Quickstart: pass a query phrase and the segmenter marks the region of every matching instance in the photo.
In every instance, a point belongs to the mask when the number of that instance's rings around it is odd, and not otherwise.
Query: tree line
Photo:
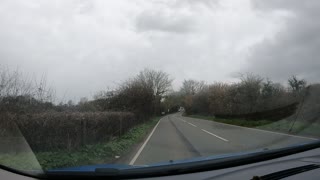
[[[202,82],[191,80],[185,80],[181,89],[181,92],[183,97],[182,103],[187,114],[196,114],[209,115],[222,116],[245,115],[260,112],[264,112],[285,107],[289,107],[300,102],[305,92],[306,86],[306,81],[293,76],[288,79],[288,86],[274,82],[267,78],[262,78],[261,76],[250,73],[239,75],[239,82],[228,84],[229,83],[218,82],[206,85]]]
[[[268,78],[263,78],[257,74],[248,73],[239,75],[239,81],[234,83],[229,83],[217,82],[210,84],[204,82],[191,79],[183,81],[181,88],[177,91],[171,90],[173,79],[165,72],[146,69],[133,78],[128,80],[122,84],[119,88],[112,91],[103,91],[96,95],[95,99],[92,103],[101,110],[115,110],[136,112],[134,113],[147,116],[164,113],[177,112],[183,106],[186,114],[221,115],[237,115],[268,111],[279,108],[290,107],[299,103],[304,95],[307,83],[304,79],[300,79],[295,76],[289,77],[287,86],[273,81]]]
[[[199,81],[191,79],[183,81],[181,88],[177,91],[173,91],[172,86],[173,78],[166,72],[149,69],[142,70],[138,74],[122,83],[116,88],[112,90],[104,90],[97,92],[94,96],[92,101],[82,97],[77,105],[71,102],[65,103],[54,104],[54,90],[48,87],[44,76],[38,82],[27,79],[18,71],[11,72],[5,68],[0,68],[0,112],[8,111],[17,113],[40,112],[51,110],[52,111],[77,111],[81,112],[96,111],[111,111],[132,112],[142,119],[147,119],[151,116],[166,113],[176,112],[180,107],[184,107],[186,114],[221,115],[228,115],[247,114],[266,111],[287,106],[300,101],[303,95],[307,85],[306,81],[295,76],[290,77],[286,86],[255,74],[249,73],[241,74],[238,81],[234,83],[217,82],[209,84],[203,81]]]

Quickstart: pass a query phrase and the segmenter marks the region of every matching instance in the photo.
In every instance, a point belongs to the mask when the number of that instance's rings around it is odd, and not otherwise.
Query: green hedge
[[[31,147],[33,151],[40,152],[38,151],[59,150],[69,150],[76,149],[84,145],[93,144],[112,139],[112,138],[120,136],[136,125],[140,123],[135,117],[133,113],[123,112],[90,112],[86,113],[74,112],[44,112],[46,113],[20,115],[8,114],[0,114],[0,137],[3,139],[21,136],[20,131]]]

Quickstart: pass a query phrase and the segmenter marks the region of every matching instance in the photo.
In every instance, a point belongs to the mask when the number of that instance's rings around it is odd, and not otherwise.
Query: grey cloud
[[[136,29],[142,32],[147,31],[151,31],[173,33],[188,33],[194,31],[197,25],[194,16],[205,9],[210,9],[211,12],[215,8],[219,7],[219,0],[184,0],[170,1],[172,0],[166,1],[161,0],[159,1],[155,1],[157,5],[150,10],[147,10],[140,13],[136,19]]]
[[[77,99],[84,96],[88,96],[107,87],[115,87],[124,80],[136,74],[145,67],[165,71],[175,77],[174,86],[177,90],[182,81],[189,78],[211,82],[229,80],[227,76],[230,72],[237,70],[241,65],[245,55],[243,49],[268,35],[273,29],[264,28],[273,20],[258,17],[247,4],[239,3],[229,0],[220,6],[216,6],[216,0],[202,0],[198,1],[186,0],[122,1],[57,1],[19,0],[0,1],[0,65],[6,65],[13,69],[18,67],[28,74],[38,76],[47,73],[48,83],[56,89],[58,98],[63,97]],[[212,9],[208,4],[214,5],[218,9]],[[232,11],[236,8],[240,11]],[[254,27],[261,27],[259,30]],[[238,62],[233,62],[234,58]]]
[[[320,23],[316,20],[320,15],[320,1],[314,0],[307,1],[291,0],[283,0],[281,1],[269,0],[267,1],[253,1],[257,10],[264,11],[269,11],[282,10],[287,11],[293,14],[293,16],[288,18],[286,23],[286,27],[273,38],[271,39],[267,39],[256,46],[252,50],[248,60],[248,66],[244,68],[245,70],[261,74],[284,82],[290,75],[297,75],[312,82],[319,82],[320,72],[320,59],[319,61],[320,53],[319,49],[320,47],[320,38],[319,34],[320,30]]]
[[[220,1],[221,0],[179,0],[175,2],[175,5],[178,6],[189,6],[190,8],[194,8],[195,5],[204,6],[210,8],[214,8],[218,6]]]
[[[163,12],[159,12],[145,11],[138,16],[136,22],[136,26],[137,30],[142,32],[147,31],[154,31],[178,33],[185,33],[192,32],[194,29],[194,23],[192,19],[178,14],[167,14]]]
[[[82,1],[78,0],[77,7],[79,13],[82,14],[88,13],[93,11],[94,9],[94,3],[92,1],[82,0],[80,0]]]
[[[260,9],[260,10],[264,10],[273,11],[278,9],[291,10],[296,11],[294,12],[299,12],[303,13],[310,14],[310,11],[318,11],[319,6],[319,2],[316,0],[300,1],[302,0],[267,0],[269,1],[261,0],[251,0],[254,7]]]

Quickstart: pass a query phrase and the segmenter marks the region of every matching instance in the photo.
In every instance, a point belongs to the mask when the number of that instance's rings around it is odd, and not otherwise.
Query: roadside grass
[[[201,119],[210,120],[222,123],[228,124],[241,126],[248,127],[254,127],[266,125],[271,123],[275,121],[265,120],[263,120],[249,121],[241,119],[228,119],[216,118],[212,116],[194,115],[188,115],[187,117],[197,118]]]
[[[211,120],[217,122],[234,125],[246,127],[272,131],[286,133],[299,135],[315,137],[320,137],[320,123],[315,123],[305,122],[297,120],[294,124],[294,126],[292,121],[284,120],[275,121],[267,120],[255,120],[233,119],[226,119],[216,118],[212,116],[194,115],[188,115],[185,117],[200,118],[198,119]],[[290,132],[290,130],[291,126],[292,128]]]
[[[130,151],[130,147],[141,141],[149,132],[155,125],[160,119],[162,117],[155,117],[150,121],[136,126],[120,137],[110,141],[103,143],[92,145],[88,145],[75,151],[64,151],[44,152],[40,152],[35,154],[43,170],[58,168],[88,165],[100,164],[107,163],[111,163],[115,160],[115,156],[121,156]],[[24,170],[38,170],[39,168],[37,163],[32,158],[35,156],[31,153],[5,154],[0,154],[0,164],[17,169]]]
[[[281,120],[267,125],[265,126],[259,127],[257,128],[267,130],[274,131],[288,133],[293,134],[297,134],[305,136],[320,137],[320,124],[316,122],[312,123],[313,122],[305,122],[297,120],[293,125],[293,122],[291,121],[285,120]]]

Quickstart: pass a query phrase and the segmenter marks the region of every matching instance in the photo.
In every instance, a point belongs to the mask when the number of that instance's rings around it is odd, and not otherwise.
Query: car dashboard
[[[196,179],[207,180],[218,180],[222,179],[235,180],[244,179],[263,180],[286,179],[294,180],[303,179],[305,180],[310,179],[320,179],[320,148],[315,149],[287,156],[266,161],[244,165],[235,167],[216,170],[193,173],[168,176],[141,178],[144,180],[169,180],[173,179],[192,180]],[[23,180],[36,179],[34,178],[20,175],[0,169],[0,179],[6,180],[7,179]]]

